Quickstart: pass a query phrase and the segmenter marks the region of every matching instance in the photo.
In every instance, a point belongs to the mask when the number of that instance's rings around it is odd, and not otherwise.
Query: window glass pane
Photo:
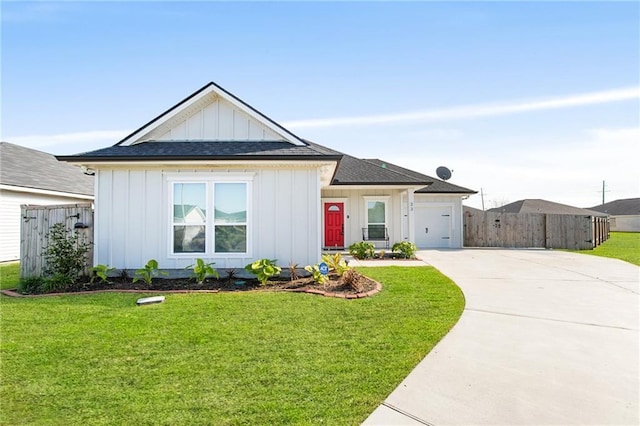
[[[215,253],[245,253],[247,245],[246,230],[246,225],[237,225],[235,226],[215,226]]]
[[[173,206],[173,223],[198,224],[204,224],[206,217],[206,184],[202,183],[174,183]]]
[[[216,183],[214,190],[214,218],[216,224],[227,223],[246,223],[247,217],[247,192],[245,183]]]
[[[194,252],[203,253],[205,252],[205,244],[206,240],[205,231],[205,226],[185,226],[179,225],[174,227],[174,253],[190,253]]]
[[[383,224],[385,223],[385,203],[378,201],[368,201],[367,205],[368,217],[368,223],[372,223]]]

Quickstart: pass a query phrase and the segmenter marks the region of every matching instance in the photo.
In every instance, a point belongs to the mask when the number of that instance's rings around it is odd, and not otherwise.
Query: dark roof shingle
[[[127,146],[117,145],[98,150],[71,156],[59,156],[58,158],[67,161],[142,161],[165,160],[198,160],[261,159],[265,160],[276,159],[306,160],[311,159],[335,159],[339,157],[322,152],[310,146],[300,146],[284,141],[162,141],[150,141]]]
[[[540,199],[524,199],[499,207],[486,210],[491,212],[510,213],[535,213],[558,214],[578,215],[601,216],[605,216],[607,215],[596,211],[585,209],[549,201]]]
[[[588,209],[616,216],[627,215],[640,215],[640,198],[631,198],[627,199],[621,199],[613,201],[603,204],[592,207]]]

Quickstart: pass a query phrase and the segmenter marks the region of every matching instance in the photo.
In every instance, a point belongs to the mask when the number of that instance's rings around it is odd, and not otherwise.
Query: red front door
[[[344,203],[324,203],[324,220],[325,225],[324,236],[324,247],[344,247]]]

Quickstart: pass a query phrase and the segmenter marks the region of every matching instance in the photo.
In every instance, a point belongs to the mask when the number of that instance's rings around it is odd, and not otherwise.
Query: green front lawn
[[[18,285],[20,270],[20,262],[13,262],[9,263],[0,264],[0,290],[8,289],[12,288],[16,288]]]
[[[456,285],[431,267],[358,268],[384,285],[382,293],[362,300],[346,300],[302,294],[259,292],[167,295],[165,304],[136,307],[137,294],[107,294],[19,299],[1,296],[1,355],[0,424],[359,424],[370,414],[457,321],[464,307],[463,295]]]
[[[575,250],[575,252],[620,259],[633,264],[640,266],[640,233],[622,232],[611,232],[609,240],[592,250]]]

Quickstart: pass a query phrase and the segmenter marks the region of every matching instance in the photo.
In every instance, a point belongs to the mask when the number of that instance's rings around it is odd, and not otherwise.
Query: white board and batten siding
[[[217,168],[213,167],[187,168],[150,167],[142,168],[103,168],[97,171],[99,183],[96,188],[95,243],[94,264],[105,264],[121,269],[136,269],[141,267],[150,259],[156,259],[161,269],[182,269],[194,263],[195,258],[201,257],[208,262],[215,262],[215,268],[241,268],[251,261],[262,258],[278,259],[278,265],[285,266],[292,262],[302,265],[317,263],[320,257],[320,170],[315,166],[279,167],[275,166],[260,168]],[[171,205],[168,176],[183,173],[190,175],[215,176],[237,172],[250,173],[253,177],[248,209],[250,254],[245,256],[216,254],[214,258],[196,254],[191,257],[176,257],[170,253],[171,229]]]
[[[155,139],[160,141],[183,140],[195,141],[200,140],[213,141],[217,140],[234,141],[243,141],[280,140],[284,138],[279,135],[260,122],[252,118],[246,113],[237,108],[229,102],[217,97],[204,107],[191,111],[189,116],[171,123],[167,126],[161,128],[162,134],[157,134],[160,130],[154,130]]]
[[[15,261],[20,259],[20,236],[22,220],[21,215],[21,205],[34,205],[39,206],[83,203],[90,202],[92,197],[86,196],[72,197],[74,196],[34,193],[29,192],[16,188],[16,190],[0,189],[0,262],[9,261]]]
[[[434,194],[414,194],[415,204],[414,212],[415,218],[415,243],[420,248],[461,248],[463,245],[463,229],[462,198],[458,195]]]
[[[322,200],[344,200],[345,205],[344,224],[345,246],[347,247],[351,244],[359,242],[363,240],[362,229],[367,226],[367,221],[366,200],[374,200],[378,197],[381,200],[386,200],[387,204],[386,219],[386,224],[389,234],[389,240],[390,246],[403,239],[402,233],[401,216],[401,195],[406,190],[390,189],[342,189],[335,187],[322,190]],[[378,248],[385,248],[384,242],[372,242]],[[324,217],[322,219],[324,228]]]

